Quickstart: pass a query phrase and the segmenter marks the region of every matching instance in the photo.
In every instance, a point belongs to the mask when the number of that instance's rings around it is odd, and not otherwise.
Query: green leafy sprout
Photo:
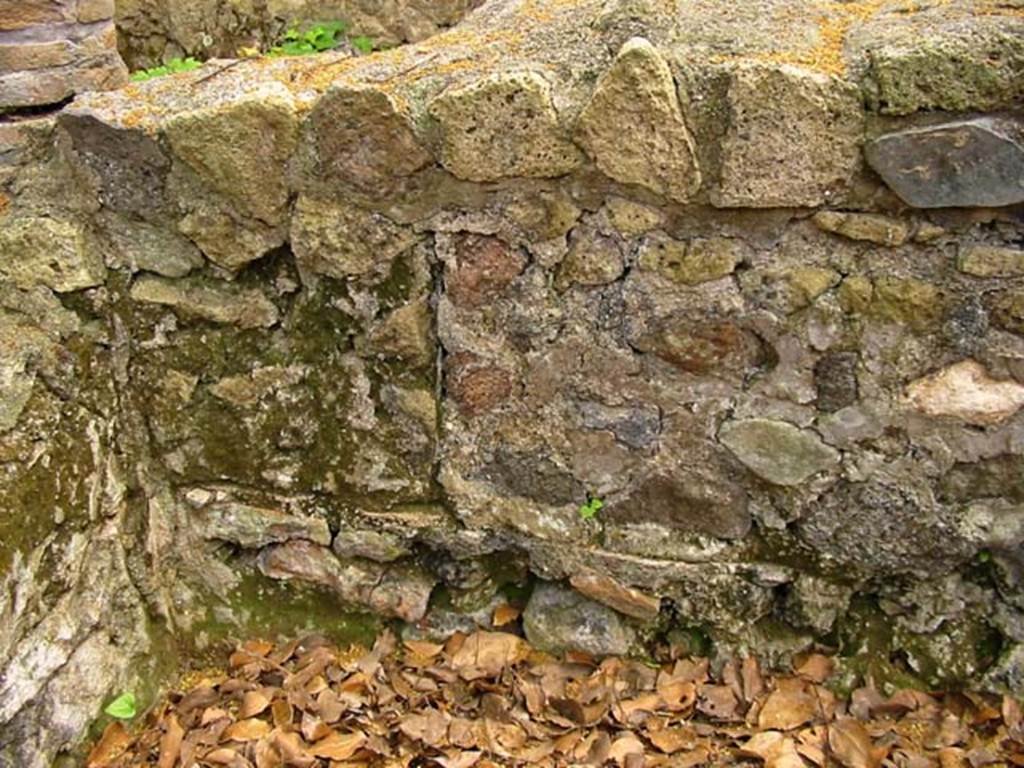
[[[131,76],[132,80],[138,82],[144,81],[170,74],[191,71],[199,68],[202,64],[193,57],[186,58],[175,58],[170,60],[163,65],[134,72]]]
[[[333,21],[315,25],[303,31],[296,27],[291,27],[285,31],[279,44],[271,48],[269,52],[269,56],[297,56],[315,54],[337,48],[341,41],[340,37],[344,35],[346,24],[341,21]]]
[[[105,709],[105,713],[115,718],[123,720],[131,720],[137,715],[135,696],[129,692],[125,692],[120,695],[111,702]]]
[[[580,506],[579,513],[581,519],[586,520],[594,519],[599,511],[604,507],[604,502],[600,498],[594,497],[590,497],[586,503]]]
[[[364,55],[371,53],[375,48],[375,42],[371,37],[363,35],[351,37],[349,40],[350,43],[355,50]]]

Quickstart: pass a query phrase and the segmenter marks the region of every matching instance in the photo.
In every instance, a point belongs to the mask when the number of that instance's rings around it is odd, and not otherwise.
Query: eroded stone
[[[701,179],[691,134],[684,121],[677,94],[677,90],[667,63],[651,43],[643,38],[633,38],[623,45],[611,67],[601,78],[590,100],[580,116],[576,131],[579,141],[603,172],[621,183],[639,185],[678,202],[688,201],[700,186]]]
[[[739,460],[761,478],[774,484],[788,486],[799,485],[817,474],[834,468],[839,463],[839,452],[824,443],[813,430],[801,429],[787,422],[764,419],[748,419],[737,421],[726,422],[719,431],[719,439],[736,455]]]
[[[730,114],[729,127],[722,141],[722,167],[719,185],[711,191],[712,203],[721,207],[817,206],[827,202],[844,190],[860,161],[860,146],[863,124],[859,93],[855,87],[839,79],[784,65],[776,68],[753,65],[740,65],[732,72],[727,98]]]
[[[246,328],[270,327],[278,322],[279,316],[276,306],[260,292],[255,290],[241,290],[227,284],[219,286],[199,280],[172,280],[151,276],[142,276],[132,284],[130,294],[135,301],[169,306],[181,312],[186,316],[210,321],[216,323],[231,324]]]
[[[430,104],[430,112],[440,123],[443,138],[441,163],[458,178],[476,181],[493,181],[508,177],[556,177],[570,172],[582,163],[581,154],[562,129],[552,101],[551,86],[543,76],[533,71],[495,73],[475,82],[446,91]]]
[[[1012,380],[997,380],[991,377],[983,365],[973,360],[964,360],[913,382],[907,388],[907,405],[930,416],[950,417],[972,424],[982,426],[999,424],[1013,416],[1024,404],[1024,385]]]
[[[601,656],[628,653],[637,638],[635,632],[614,610],[584,597],[576,591],[548,583],[541,583],[534,589],[523,615],[524,630],[530,643],[539,649],[553,652],[577,650]]]

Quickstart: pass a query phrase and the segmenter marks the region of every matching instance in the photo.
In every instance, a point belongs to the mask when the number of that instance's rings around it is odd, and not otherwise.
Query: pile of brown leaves
[[[444,645],[410,640],[399,646],[392,635],[381,636],[373,648],[342,651],[317,636],[279,646],[249,641],[230,657],[228,673],[204,677],[186,692],[175,693],[149,716],[144,729],[133,735],[117,722],[108,727],[88,758],[88,768],[127,768],[131,766],[261,768],[355,768],[359,766],[440,766],[444,767],[613,765],[627,768],[742,764],[772,768],[853,768],[1011,765],[1024,766],[1024,721],[1017,701],[970,694],[931,695],[907,689],[887,698],[870,686],[856,690],[849,701],[840,700],[822,684],[833,670],[830,658],[815,654],[804,657],[791,675],[766,676],[752,657],[728,664],[715,680],[705,659],[677,659],[658,668],[633,660],[572,654],[561,660],[533,650],[516,634],[484,631],[451,637]]]

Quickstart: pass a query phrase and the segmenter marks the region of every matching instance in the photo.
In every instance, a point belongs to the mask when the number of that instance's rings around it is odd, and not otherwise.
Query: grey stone
[[[244,328],[270,327],[278,322],[279,316],[277,309],[261,292],[254,290],[241,290],[230,284],[216,285],[210,282],[190,280],[172,280],[151,276],[142,276],[132,284],[130,295],[135,301],[169,306],[180,311],[187,317],[198,318],[216,323],[234,324]]]
[[[753,472],[768,482],[783,486],[799,485],[816,474],[833,468],[838,464],[839,456],[837,451],[823,442],[815,432],[797,427],[787,422],[764,419],[748,419],[724,423],[719,432],[719,439]]]
[[[547,582],[536,585],[523,614],[523,624],[527,639],[534,647],[551,652],[578,650],[600,656],[627,654],[636,641],[636,633],[623,617],[608,607],[584,597],[574,590]]]
[[[231,542],[247,549],[258,549],[271,544],[296,539],[308,540],[321,545],[328,545],[331,540],[329,529],[324,519],[288,514],[279,510],[234,502],[224,502],[210,505],[194,513],[197,526],[203,537]]]
[[[831,352],[822,356],[815,365],[814,372],[818,407],[824,411],[833,412],[852,405],[858,400],[859,393],[857,375],[859,356],[856,352]]]
[[[980,206],[1007,206],[1024,201],[1024,141],[1020,124],[996,118],[984,117],[912,129],[886,134],[868,143],[864,149],[868,163],[905,202],[917,208]]]
[[[0,230],[0,274],[20,288],[44,285],[58,292],[69,292],[100,285],[104,280],[106,272],[92,233],[81,222],[47,217],[26,217],[4,222]]]
[[[806,626],[820,636],[830,632],[838,618],[846,614],[854,589],[850,586],[823,578],[803,573],[794,581],[788,594],[785,607],[787,619],[799,626]]]
[[[485,471],[485,477],[513,494],[545,504],[560,505],[584,502],[585,489],[570,473],[564,470],[543,453],[517,453],[502,447],[496,454],[493,461]]]
[[[345,602],[365,605],[375,611],[411,622],[421,620],[426,612],[428,600],[435,580],[417,567],[385,565],[362,559],[336,557],[329,548],[302,540],[292,540],[285,543],[272,545],[261,552],[258,561],[259,568],[264,575],[275,579],[303,581],[325,587],[335,592]]]
[[[610,522],[653,522],[668,525],[680,531],[703,534],[724,539],[743,538],[751,529],[751,518],[748,510],[746,492],[740,487],[702,467],[696,470],[679,469],[671,476],[656,476],[645,481],[625,499],[610,506],[602,517]]]

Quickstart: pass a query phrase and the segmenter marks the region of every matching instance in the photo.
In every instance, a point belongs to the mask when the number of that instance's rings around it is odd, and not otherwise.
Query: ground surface
[[[87,759],[89,768],[202,766],[269,767],[441,766],[449,768],[519,765],[690,766],[744,764],[781,768],[843,766],[847,768],[1024,765],[1024,723],[1018,701],[970,694],[940,694],[903,690],[885,696],[869,684],[842,699],[827,686],[833,661],[818,653],[802,657],[790,674],[768,675],[752,657],[727,664],[718,676],[710,673],[708,660],[667,656],[663,663],[572,655],[560,660],[535,650],[513,633],[481,631],[469,636],[456,634],[443,645],[381,636],[372,650],[354,647],[344,651],[315,636],[280,645],[252,640],[232,653],[225,670],[194,675],[150,712],[138,729],[112,722]]]

